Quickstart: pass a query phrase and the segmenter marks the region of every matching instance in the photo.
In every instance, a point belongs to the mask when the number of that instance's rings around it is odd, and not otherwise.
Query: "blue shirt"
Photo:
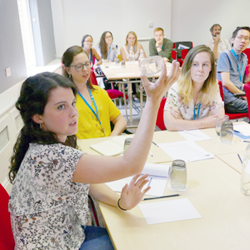
[[[222,81],[221,74],[219,73],[224,72],[228,72],[230,75],[230,81],[239,89],[243,91],[244,91],[244,86],[240,79],[239,74],[238,66],[237,65],[237,61],[231,50],[224,50],[220,55],[217,65],[217,79],[221,81]],[[243,79],[245,71],[246,66],[248,62],[247,56],[243,53],[238,54],[236,53],[238,56],[239,67],[241,76],[241,79]],[[226,104],[236,99],[233,94],[228,89],[223,86],[224,98],[224,103]]]

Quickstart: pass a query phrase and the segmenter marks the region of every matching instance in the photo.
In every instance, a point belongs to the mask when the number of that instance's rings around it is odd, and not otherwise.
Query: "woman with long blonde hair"
[[[185,59],[179,79],[171,88],[168,93],[168,97],[164,109],[164,121],[165,125],[168,130],[190,130],[195,129],[215,127],[217,116],[224,116],[224,109],[223,102],[220,95],[218,84],[216,78],[216,72],[214,56],[210,48],[204,45],[200,45],[195,47],[190,51]]]

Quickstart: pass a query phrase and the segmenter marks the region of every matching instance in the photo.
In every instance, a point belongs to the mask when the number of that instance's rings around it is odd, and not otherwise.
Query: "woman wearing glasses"
[[[165,125],[168,130],[187,130],[216,127],[216,120],[217,116],[224,116],[224,106],[219,91],[218,84],[216,78],[216,72],[214,56],[210,48],[204,45],[199,45],[190,50],[185,59],[180,76],[177,82],[172,86],[168,92],[168,97],[164,109],[164,121]]]
[[[81,45],[83,49],[87,54],[89,56],[89,60],[92,64],[93,65],[93,69],[97,69],[98,65],[100,65],[102,64],[102,60],[98,53],[97,52],[93,47],[92,49],[93,44],[93,40],[92,36],[87,34],[88,35],[84,35],[81,42]]]
[[[113,36],[111,32],[109,31],[105,31],[102,35],[100,39],[99,45],[98,45],[96,49],[98,54],[102,57],[101,58],[106,60],[111,61],[113,62],[117,57],[117,50],[116,45],[113,44]]]
[[[77,99],[76,106],[78,110],[79,114],[78,128],[77,137],[81,139],[120,135],[126,127],[127,123],[125,119],[109,97],[106,91],[98,86],[94,86],[91,84],[90,77],[91,64],[87,54],[80,46],[72,46],[65,51],[62,58],[63,72],[64,76],[73,81],[77,88],[78,92],[76,99]],[[112,132],[111,131],[110,121],[114,124],[114,128]]]

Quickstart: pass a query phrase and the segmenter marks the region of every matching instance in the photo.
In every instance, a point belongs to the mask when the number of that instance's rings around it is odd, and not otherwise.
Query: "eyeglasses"
[[[89,41],[84,41],[89,44],[93,44],[93,42]]]
[[[84,69],[84,65],[87,69],[90,69],[92,65],[91,62],[87,62],[84,64],[80,63],[76,65],[72,65],[69,67],[75,67],[76,71],[79,72],[83,70]]]
[[[248,42],[249,41],[249,37],[240,36],[236,36],[237,39],[241,41],[243,38],[244,40],[244,41]]]

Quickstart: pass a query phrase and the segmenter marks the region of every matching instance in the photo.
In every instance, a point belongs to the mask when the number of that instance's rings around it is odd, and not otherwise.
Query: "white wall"
[[[172,41],[193,41],[194,45],[207,44],[211,37],[210,28],[213,24],[218,23],[222,26],[222,30],[221,37],[225,38],[230,40],[233,32],[237,26],[250,26],[250,0],[212,0],[208,1],[194,0],[173,0],[172,3],[171,36]]]
[[[107,30],[112,31],[114,38],[114,43],[118,45],[120,49],[125,43],[125,38],[128,32],[132,30],[136,32],[138,39],[151,38],[153,37],[153,30],[160,25],[165,31],[166,37],[170,37],[171,33],[171,0],[158,0],[156,4],[149,0],[110,0],[106,1],[100,0],[87,1],[77,0],[53,0],[51,1],[56,47],[56,53],[58,57],[61,57],[64,51],[69,47],[75,45],[79,45],[84,34],[91,34],[94,39],[94,47],[98,44],[102,33]],[[153,27],[149,29],[149,22],[153,22]]]

